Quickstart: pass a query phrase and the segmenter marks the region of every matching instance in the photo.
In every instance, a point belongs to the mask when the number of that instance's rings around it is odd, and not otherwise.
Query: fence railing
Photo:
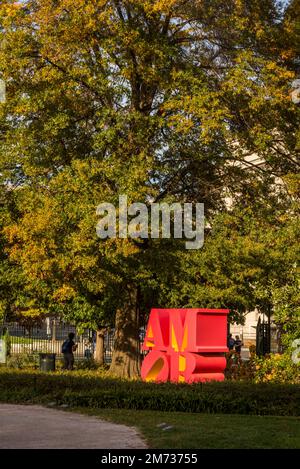
[[[9,346],[11,355],[30,354],[41,352],[55,353],[61,356],[61,348],[63,343],[71,332],[75,334],[76,342],[79,345],[74,355],[79,358],[84,356],[85,350],[91,342],[92,338],[92,331],[87,329],[81,334],[78,333],[75,326],[52,320],[50,320],[37,326],[28,327],[15,322],[13,323],[5,323],[1,325],[0,333],[7,331],[9,336]]]
[[[0,337],[6,330],[9,336],[9,351],[10,355],[19,355],[26,354],[31,355],[37,353],[56,353],[58,357],[62,356],[61,350],[63,342],[68,338],[69,333],[75,333],[75,338],[74,340],[77,345],[77,349],[74,353],[75,359],[80,359],[93,356],[95,349],[95,341],[96,333],[91,329],[86,329],[82,332],[78,331],[75,326],[66,323],[48,319],[48,320],[39,325],[28,327],[15,322],[0,324]],[[107,331],[104,336],[104,362],[110,364],[112,356],[114,344],[114,331]],[[141,345],[143,340],[143,333],[139,337]]]

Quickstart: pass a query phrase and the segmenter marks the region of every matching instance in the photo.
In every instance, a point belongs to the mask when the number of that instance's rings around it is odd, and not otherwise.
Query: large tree
[[[20,265],[26,276],[28,291],[35,292],[37,302],[50,310],[64,311],[78,320],[93,320],[102,328],[115,311],[116,342],[111,371],[121,376],[137,375],[139,358],[137,335],[141,305],[150,305],[155,291],[159,305],[184,302],[179,287],[184,256],[182,243],[173,241],[120,239],[100,241],[95,234],[96,206],[103,201],[117,205],[119,195],[126,194],[129,202],[174,201],[204,203],[208,222],[226,206],[226,200],[244,199],[247,187],[257,180],[266,185],[265,197],[271,184],[270,175],[282,176],[297,169],[294,109],[288,94],[289,82],[295,75],[285,67],[285,59],[277,43],[282,28],[280,15],[273,0],[253,2],[246,1],[144,0],[111,1],[103,0],[26,0],[21,3],[5,0],[0,5],[1,74],[7,83],[8,102],[1,106],[1,178],[4,191],[13,185],[17,193],[19,217],[5,229],[12,260]],[[266,161],[266,167],[257,169],[251,162],[240,164],[253,151]]]

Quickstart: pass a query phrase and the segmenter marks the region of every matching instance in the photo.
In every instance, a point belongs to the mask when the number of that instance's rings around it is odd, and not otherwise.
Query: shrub
[[[117,408],[141,410],[219,413],[267,415],[300,415],[300,386],[295,385],[262,383],[258,384],[242,382],[214,382],[203,384],[199,383],[191,385],[166,383],[162,384],[146,383],[139,381],[124,381],[105,377],[105,372],[101,370],[93,371],[81,371],[70,373],[42,373],[38,371],[28,371],[0,368],[0,401],[4,402],[46,404],[53,401],[58,405],[66,404],[73,407]]]
[[[252,353],[250,360],[245,361],[241,360],[240,356],[235,351],[231,351],[226,354],[226,358],[227,362],[225,373],[226,379],[230,381],[246,381],[250,382],[253,381],[255,372],[255,365],[253,359],[254,357]]]
[[[40,352],[34,352],[32,353],[23,353],[15,355],[8,356],[6,365],[8,368],[19,369],[31,371],[33,369],[39,369],[39,356]],[[75,359],[75,363],[74,366],[76,370],[95,370],[102,369],[106,372],[109,367],[106,366],[102,367],[96,363],[94,359]],[[63,357],[56,357],[56,371],[62,370],[63,366]]]
[[[272,354],[267,357],[262,358],[254,357],[253,361],[255,369],[254,376],[254,383],[265,383],[269,382],[276,383],[281,383],[300,384],[300,364],[297,364],[292,361],[292,357],[289,353],[281,354]]]
[[[263,357],[259,357],[251,350],[250,360],[243,361],[233,352],[226,354],[227,358],[227,364],[225,374],[227,380],[234,381],[244,381],[256,383],[270,383],[300,384],[300,364],[297,364],[292,361],[291,353],[287,353],[282,355],[278,354],[273,354]]]
[[[92,358],[88,358],[90,359],[84,358],[86,359],[76,360],[75,362],[75,366],[76,370],[96,370],[100,368],[103,368]],[[109,367],[107,366],[106,368],[104,365],[103,369],[107,370]]]
[[[31,354],[22,353],[24,354],[13,355],[7,356],[7,364],[6,362],[7,367],[17,369],[37,369],[39,365],[39,355],[35,353]]]

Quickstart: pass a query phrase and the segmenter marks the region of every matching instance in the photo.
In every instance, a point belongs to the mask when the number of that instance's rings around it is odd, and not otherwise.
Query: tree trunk
[[[121,378],[137,378],[140,374],[140,355],[139,332],[139,318],[138,309],[137,290],[130,288],[126,297],[124,294],[126,303],[122,309],[118,309],[116,313],[115,324],[114,348],[110,370],[111,375]]]
[[[103,366],[104,364],[104,342],[105,328],[99,328],[96,333],[96,338],[95,357],[94,355],[95,360],[99,365]]]

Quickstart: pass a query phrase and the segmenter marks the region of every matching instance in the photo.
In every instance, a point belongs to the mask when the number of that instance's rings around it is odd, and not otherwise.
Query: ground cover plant
[[[231,382],[198,384],[193,385],[165,383],[161,384],[144,383],[138,380],[127,380],[114,379],[107,376],[107,371],[101,369],[97,371],[78,371],[71,373],[56,372],[47,374],[36,371],[18,370],[4,368],[0,370],[0,402],[19,403],[51,404],[59,406],[63,405],[74,407],[96,408],[103,409],[107,408],[172,412],[241,414],[285,416],[300,416],[300,385],[260,383]]]

